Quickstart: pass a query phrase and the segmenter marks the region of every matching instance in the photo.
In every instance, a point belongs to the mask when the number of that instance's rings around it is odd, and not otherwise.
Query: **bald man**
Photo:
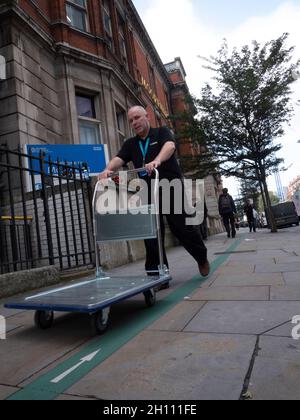
[[[135,168],[145,168],[146,176],[146,180],[151,179],[148,175],[156,168],[159,172],[160,180],[165,179],[171,181],[175,179],[182,179],[182,174],[175,155],[176,149],[174,137],[170,130],[166,127],[155,128],[151,128],[150,123],[149,116],[146,110],[140,106],[134,106],[128,110],[128,118],[131,126],[137,135],[125,141],[117,156],[110,161],[105,171],[99,175],[99,179],[105,179],[128,163],[132,161]],[[207,259],[207,250],[203,242],[199,228],[194,226],[186,226],[186,220],[187,216],[184,211],[180,214],[176,214],[171,204],[171,212],[165,215],[168,221],[169,226],[173,234],[193,257],[197,262],[201,276],[208,277],[210,270],[210,265]],[[159,258],[157,239],[153,240],[145,240],[146,256],[145,268],[149,275],[158,274]],[[163,214],[161,214],[161,226],[163,242],[164,244],[164,227]],[[164,246],[164,263],[168,268],[168,263],[165,251]]]

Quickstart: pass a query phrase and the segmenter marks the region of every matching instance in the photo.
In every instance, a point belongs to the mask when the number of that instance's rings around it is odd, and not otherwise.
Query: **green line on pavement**
[[[188,296],[196,290],[202,282],[208,280],[197,275],[160,301],[152,308],[144,311],[138,318],[131,321],[126,325],[107,332],[103,337],[94,339],[92,343],[66,361],[65,361],[52,370],[38,378],[18,392],[9,397],[8,400],[53,400],[72,386],[78,382],[91,371],[98,366],[114,353],[169,311],[175,306],[182,301],[185,296]],[[58,383],[50,382],[79,363],[81,359],[99,350],[100,351],[91,362],[83,363],[75,370]],[[211,265],[211,275],[228,259],[229,254],[218,257]],[[232,244],[228,250],[228,252],[234,251],[240,244],[243,239],[239,239]],[[199,279],[202,280],[200,284]]]

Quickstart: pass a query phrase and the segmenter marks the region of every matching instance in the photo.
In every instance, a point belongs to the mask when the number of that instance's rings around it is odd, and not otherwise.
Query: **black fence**
[[[40,267],[47,265],[55,265],[62,270],[70,269],[94,264],[94,248],[92,228],[92,197],[91,182],[84,168],[57,161],[53,161],[47,156],[36,157],[22,153],[20,149],[13,151],[4,146],[0,146],[0,274],[4,273]]]

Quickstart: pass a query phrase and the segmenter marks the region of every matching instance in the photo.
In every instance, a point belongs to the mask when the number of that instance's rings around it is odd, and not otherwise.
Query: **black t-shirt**
[[[158,155],[165,144],[170,141],[175,142],[174,137],[170,130],[166,127],[162,127],[158,128],[151,128],[149,132],[148,138],[150,137],[150,141],[147,153],[145,159],[145,164],[149,163],[155,160]],[[142,140],[138,135],[134,137],[126,140],[117,156],[125,162],[125,164],[132,162],[135,168],[143,168],[143,155],[139,143],[141,141],[144,148],[148,139]],[[178,178],[182,178],[182,174],[174,153],[168,161],[162,163],[158,170],[160,175],[160,179],[166,178],[166,179],[170,180]]]

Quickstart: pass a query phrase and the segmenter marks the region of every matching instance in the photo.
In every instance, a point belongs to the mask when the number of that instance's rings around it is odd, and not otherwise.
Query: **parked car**
[[[293,201],[285,201],[287,202],[280,203],[276,205],[272,206],[272,209],[276,224],[278,228],[295,225],[299,226],[299,217],[297,213],[295,205]]]

